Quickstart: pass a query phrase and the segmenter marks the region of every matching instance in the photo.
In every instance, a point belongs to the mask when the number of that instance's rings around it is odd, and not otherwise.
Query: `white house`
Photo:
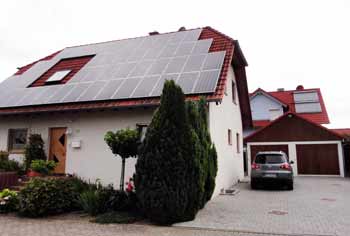
[[[45,142],[45,148],[49,159],[58,162],[57,173],[74,174],[89,180],[99,179],[106,184],[112,183],[116,186],[119,181],[121,160],[114,157],[103,139],[106,131],[137,127],[143,132],[151,120],[153,114],[159,103],[159,97],[165,80],[173,80],[182,87],[188,100],[197,100],[201,95],[208,99],[210,132],[218,153],[218,173],[215,194],[219,193],[220,189],[229,187],[236,181],[243,177],[243,127],[252,126],[245,69],[247,64],[239,46],[238,42],[209,27],[191,30],[181,30],[177,32],[162,34],[153,31],[149,36],[65,48],[49,56],[21,68],[13,75],[0,84],[0,150],[7,150],[13,159],[23,160],[23,149],[29,134],[41,134]],[[126,179],[134,173],[135,159],[128,159],[126,169]]]

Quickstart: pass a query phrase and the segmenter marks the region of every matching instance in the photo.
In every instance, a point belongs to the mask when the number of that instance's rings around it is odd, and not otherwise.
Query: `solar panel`
[[[121,79],[119,80],[112,80],[108,82],[102,90],[97,96],[96,99],[100,100],[104,100],[111,99],[112,97],[116,92],[124,80],[125,79]]]
[[[152,90],[156,84],[160,77],[161,76],[152,76],[148,77],[145,77],[137,87],[132,96],[133,98],[140,97],[148,97],[152,91]]]
[[[160,59],[152,63],[151,67],[148,72],[147,74],[150,75],[155,75],[162,74],[162,72],[163,72],[170,61],[170,59],[168,58],[163,58],[165,59]]]
[[[198,55],[190,56],[185,66],[183,71],[185,72],[200,71],[203,65],[203,63],[206,57],[206,54],[201,54],[203,55]]]
[[[202,71],[200,74],[199,78],[195,87],[193,91],[195,93],[205,93],[214,92],[215,90],[218,79],[219,78],[220,70],[215,70],[213,71]]]
[[[218,52],[213,52],[208,54],[205,61],[203,68],[203,70],[207,70],[220,69],[222,66],[224,60],[225,54],[225,52],[224,51],[220,51]]]
[[[147,71],[150,67],[152,63],[152,61],[143,61],[139,62],[130,74],[130,77],[136,77],[145,75]]]
[[[135,78],[132,78],[126,79],[119,89],[113,97],[113,99],[116,99],[129,98],[132,93],[133,92],[140,81],[142,79],[139,77]]]
[[[89,88],[76,100],[79,101],[87,101],[94,100],[94,99],[103,88],[106,83],[105,81],[98,81],[89,86]]]
[[[225,56],[225,51],[208,53],[213,39],[198,40],[203,29],[192,30],[176,32],[167,34],[123,40],[66,48],[50,60],[38,62],[23,74],[11,77],[0,84],[0,89],[5,91],[0,94],[0,107],[11,106],[33,105],[96,100],[120,99],[153,96],[160,96],[165,80],[175,80],[183,89],[186,94],[195,93],[210,93],[215,91],[216,86]],[[84,56],[85,55],[96,55],[65,84],[31,88],[26,88],[59,61],[67,58]],[[56,81],[65,77],[64,72],[57,72],[52,78]]]
[[[64,97],[63,102],[73,102],[77,100],[84,92],[84,91],[88,89],[88,87],[93,83],[78,83],[74,88],[74,89]]]
[[[63,98],[77,85],[71,84],[69,84],[65,86],[61,86],[61,88],[59,88],[58,92],[53,96],[52,96],[48,102],[51,103],[58,103],[63,100]]]
[[[166,73],[177,73],[181,72],[183,68],[185,63],[186,63],[188,57],[175,57],[177,58],[173,58],[169,63],[165,72]]]
[[[197,41],[195,46],[192,52],[192,54],[201,54],[206,53],[204,54],[208,53],[209,50],[213,40],[211,39],[204,39],[206,40],[201,40]]]
[[[190,43],[186,43],[180,44],[180,45],[177,50],[175,54],[177,56],[182,56],[191,54],[192,51],[195,45],[195,42],[188,42]]]
[[[187,73],[181,74],[178,80],[177,79],[177,83],[182,89],[185,94],[189,94],[191,93],[196,82],[199,76],[199,72],[194,72],[192,73]]]
[[[116,71],[115,75],[114,73],[114,78],[124,78],[128,77],[128,76],[132,70],[133,70],[137,63],[135,62],[131,62],[133,63],[126,63],[120,64],[120,65]]]

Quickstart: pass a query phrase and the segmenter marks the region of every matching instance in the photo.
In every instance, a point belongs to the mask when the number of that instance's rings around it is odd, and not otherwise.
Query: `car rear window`
[[[284,163],[285,161],[285,159],[283,155],[279,154],[258,154],[255,159],[255,163],[260,164],[273,164]]]

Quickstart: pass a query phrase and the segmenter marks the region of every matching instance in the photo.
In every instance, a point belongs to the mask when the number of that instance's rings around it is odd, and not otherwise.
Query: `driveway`
[[[236,196],[219,196],[207,204],[207,207],[198,213],[195,221],[178,224],[175,226],[183,227],[204,228],[262,233],[271,233],[293,235],[293,234],[302,235],[308,234],[313,235],[342,235],[346,236],[350,234],[350,180],[342,178],[333,177],[296,177],[295,182],[294,191],[276,190],[251,190],[248,183],[241,183],[237,187],[240,191]]]

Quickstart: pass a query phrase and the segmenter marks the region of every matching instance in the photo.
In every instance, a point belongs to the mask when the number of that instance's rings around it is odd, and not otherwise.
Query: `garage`
[[[311,144],[307,145],[296,145],[297,157],[298,173],[301,174],[324,175],[339,175],[340,173],[339,169],[338,152],[338,148],[336,144]]]
[[[343,137],[335,132],[300,116],[294,113],[288,113],[273,121],[267,126],[256,131],[244,139],[247,151],[248,163],[252,163],[257,153],[261,151],[284,151],[288,156],[290,161],[294,161],[293,168],[295,175],[325,175],[344,176],[344,163],[342,145]],[[250,166],[247,173],[250,174]]]

